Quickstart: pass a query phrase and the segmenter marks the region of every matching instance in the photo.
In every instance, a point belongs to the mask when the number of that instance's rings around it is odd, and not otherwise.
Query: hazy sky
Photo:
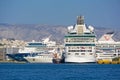
[[[85,19],[86,24],[101,27],[120,27],[120,0],[0,0],[0,23],[20,24],[39,24],[64,25],[71,25],[76,23],[76,18],[78,15],[82,15],[86,18]]]

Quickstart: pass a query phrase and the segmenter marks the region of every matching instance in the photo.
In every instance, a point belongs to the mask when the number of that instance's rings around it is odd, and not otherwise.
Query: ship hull
[[[95,57],[93,56],[94,57],[88,56],[85,57],[81,56],[83,57],[79,56],[67,56],[65,59],[65,63],[95,63],[96,61]]]
[[[16,53],[12,54],[6,54],[11,60],[20,61],[25,61],[26,63],[26,59],[23,57],[30,55],[30,53]]]
[[[60,58],[62,59],[52,59],[53,63],[58,63],[56,64],[60,63],[64,63],[64,61],[65,63],[64,58]]]
[[[52,58],[38,58],[28,57],[30,58],[24,58],[30,63],[52,63]]]
[[[52,58],[53,60],[52,54],[39,54],[41,55],[31,56],[23,57],[25,58],[27,62],[32,63],[52,63]]]

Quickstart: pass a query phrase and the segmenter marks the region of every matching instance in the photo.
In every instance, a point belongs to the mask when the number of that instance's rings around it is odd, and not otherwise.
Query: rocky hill
[[[51,39],[54,40],[58,41],[59,42],[63,42],[64,36],[67,32],[67,26],[59,25],[49,25],[43,24],[45,25],[39,24],[2,24],[1,22],[0,27],[0,38],[3,39],[1,38],[14,39],[23,40],[27,41],[36,40],[38,41],[46,37],[51,36]],[[120,33],[119,29],[114,29],[114,30],[106,28],[103,28],[95,27],[95,31],[97,35],[97,39],[98,38],[103,34],[110,31],[114,31],[115,33],[114,39],[116,40],[120,40]]]

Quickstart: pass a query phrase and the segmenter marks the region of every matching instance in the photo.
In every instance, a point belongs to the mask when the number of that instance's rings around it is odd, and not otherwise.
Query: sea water
[[[120,65],[118,64],[33,64],[27,63],[23,64],[13,63],[0,63],[0,80],[120,80]]]

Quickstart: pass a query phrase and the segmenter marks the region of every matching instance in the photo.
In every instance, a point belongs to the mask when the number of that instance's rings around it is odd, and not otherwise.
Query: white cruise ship
[[[48,37],[44,39],[41,41],[39,41],[35,42],[37,41],[28,42],[25,47],[21,48],[20,48],[18,53],[6,54],[10,59],[18,61],[21,61],[33,63],[33,62],[36,63],[36,62],[39,63],[37,62],[41,63],[45,62],[43,63],[52,63],[53,56],[52,56],[55,51],[57,47],[56,46],[56,42],[54,41],[50,41],[49,38],[51,37]]]
[[[78,16],[77,19],[77,24],[74,26],[69,26],[68,29],[68,34],[66,35],[64,39],[65,51],[65,62],[70,63],[85,63],[94,62],[96,61],[95,54],[95,46],[96,48],[95,44],[96,38],[94,32],[94,28],[92,26],[88,26],[88,29],[84,23],[84,17],[82,16]]]
[[[120,42],[116,42],[112,37],[113,37],[113,32],[109,32],[105,34],[96,42],[96,60],[98,61],[99,60],[106,59],[112,61],[112,59],[116,57],[120,57]]]
[[[54,52],[55,54],[56,46],[56,42],[52,41],[49,40],[49,37],[42,40],[44,41],[41,42],[34,42],[28,44],[30,45],[25,48],[24,47],[25,50],[24,51],[27,49],[31,51],[28,51],[32,54],[29,55],[24,57],[28,62],[33,63],[52,63],[53,55]],[[33,55],[34,52],[35,55]]]

